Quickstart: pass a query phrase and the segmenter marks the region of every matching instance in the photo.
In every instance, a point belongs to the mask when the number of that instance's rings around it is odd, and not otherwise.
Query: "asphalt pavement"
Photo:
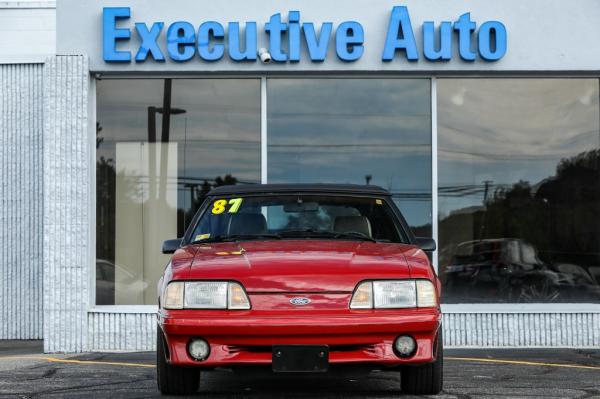
[[[600,399],[600,348],[596,350],[545,349],[477,350],[445,350],[445,388],[439,398],[596,398]],[[154,353],[90,353],[74,356],[42,354],[40,344],[36,342],[29,343],[0,341],[0,398],[143,398],[160,397],[155,380]],[[399,374],[394,372],[373,372],[367,375],[326,374],[297,376],[277,375],[262,371],[236,373],[228,371],[202,373],[200,388],[194,397],[211,398],[375,398],[410,397],[401,394]]]

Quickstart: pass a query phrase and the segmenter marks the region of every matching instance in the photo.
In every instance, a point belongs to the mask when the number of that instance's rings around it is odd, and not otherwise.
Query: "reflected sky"
[[[278,183],[289,182],[328,182],[365,184],[369,175],[371,184],[379,185],[393,192],[409,223],[414,226],[431,223],[431,129],[430,84],[428,79],[268,79],[268,182]]]
[[[260,80],[254,79],[172,79],[172,107],[187,111],[183,114],[172,115],[170,127],[171,137],[174,141],[193,140],[203,140],[259,142],[260,138]],[[98,120],[105,129],[101,134],[109,140],[126,141],[146,141],[148,137],[148,106],[162,107],[164,79],[116,79],[99,81],[97,85]],[[161,114],[157,113],[156,118],[157,131],[160,136]]]
[[[599,130],[598,79],[438,79],[438,117],[439,181],[440,189],[439,210],[442,218],[454,210],[482,204],[486,180],[492,193],[495,188],[506,187],[523,180],[535,186],[554,175],[560,159],[599,147]]]
[[[174,79],[172,89],[172,107],[186,111],[180,115],[171,115],[170,132],[170,141],[179,143],[179,178],[209,179],[230,174],[245,182],[256,183],[260,181],[260,82],[256,79]],[[161,107],[163,102],[163,79],[136,79],[132,80],[103,80],[98,82],[98,120],[102,129],[98,136],[104,138],[97,151],[97,157],[114,158],[114,143],[119,142],[142,142],[148,140],[148,106]],[[156,114],[157,137],[161,135],[161,114]]]

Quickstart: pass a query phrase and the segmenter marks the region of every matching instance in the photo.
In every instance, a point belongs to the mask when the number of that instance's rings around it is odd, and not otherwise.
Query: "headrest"
[[[372,235],[371,226],[369,221],[367,217],[363,216],[337,216],[334,221],[334,231],[341,233],[354,232],[358,232],[363,234],[369,237]]]
[[[232,235],[263,234],[267,231],[267,223],[263,214],[259,213],[237,213],[232,215],[229,224],[228,235]]]

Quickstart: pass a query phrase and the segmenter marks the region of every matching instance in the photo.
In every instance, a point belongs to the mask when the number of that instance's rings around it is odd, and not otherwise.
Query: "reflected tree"
[[[114,267],[103,267],[104,264],[113,266],[115,259],[115,191],[116,177],[114,161],[101,156],[97,161],[96,166],[96,238],[96,278],[97,282],[96,297],[96,304],[103,305],[110,305],[114,304],[114,286],[115,272]],[[97,145],[102,143],[97,141]]]
[[[528,273],[540,280],[541,272],[550,283],[560,291],[560,297],[554,296],[557,300],[596,300],[600,299],[600,217],[600,150],[596,149],[570,158],[562,159],[557,166],[555,175],[547,178],[534,185],[526,181],[520,181],[509,187],[498,187],[483,202],[483,206],[455,211],[440,221],[440,242],[444,244],[440,251],[440,275],[448,281],[450,275],[455,276],[469,268],[476,271],[469,275],[465,274],[463,283],[467,283],[467,276],[472,279],[476,272],[480,278],[486,267],[498,270],[489,271],[488,281],[496,281],[498,290],[507,289],[498,293],[506,299],[513,301],[507,288],[511,285],[501,281],[515,275],[514,267],[519,267],[523,270],[532,267]],[[468,261],[457,256],[459,249],[474,240],[479,241],[501,240],[517,242],[522,256],[526,248],[531,246],[537,258],[528,263],[521,259],[521,265],[507,264],[509,246],[504,245],[489,256],[481,252],[470,257]],[[500,277],[500,268],[505,268],[506,276]],[[535,301],[541,298],[530,297],[521,300]],[[469,244],[474,248],[483,248],[483,245]],[[497,301],[498,298],[491,297],[486,301]],[[540,283],[529,281],[529,285]]]
[[[96,165],[96,200],[97,204],[96,211],[96,220],[97,226],[96,237],[96,250],[97,258],[114,261],[115,255],[115,245],[114,241],[115,231],[115,189],[116,177],[114,161],[101,156]]]
[[[190,195],[190,208],[178,208],[178,236],[182,237],[193,217],[204,201],[208,192],[214,188],[222,186],[235,185],[239,183],[239,179],[229,174],[222,176],[218,176],[212,181],[206,179],[201,183],[183,183],[183,188],[189,191]]]

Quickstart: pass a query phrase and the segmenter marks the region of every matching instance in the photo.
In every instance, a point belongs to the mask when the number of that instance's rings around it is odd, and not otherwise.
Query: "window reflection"
[[[598,302],[600,298],[600,173],[598,81],[593,79],[444,79],[438,81],[439,160],[439,272],[444,284],[444,301],[449,302]]]
[[[156,282],[169,258],[160,251],[162,240],[181,236],[207,192],[215,186],[242,183],[258,183],[260,179],[260,85],[257,79],[111,79],[98,81],[97,88],[97,230],[96,304],[156,304]]]
[[[428,79],[269,79],[267,87],[268,97],[268,180],[272,183],[301,182],[317,182],[371,184],[379,185],[391,191],[394,199],[417,234],[431,235],[431,124],[430,83]]]

